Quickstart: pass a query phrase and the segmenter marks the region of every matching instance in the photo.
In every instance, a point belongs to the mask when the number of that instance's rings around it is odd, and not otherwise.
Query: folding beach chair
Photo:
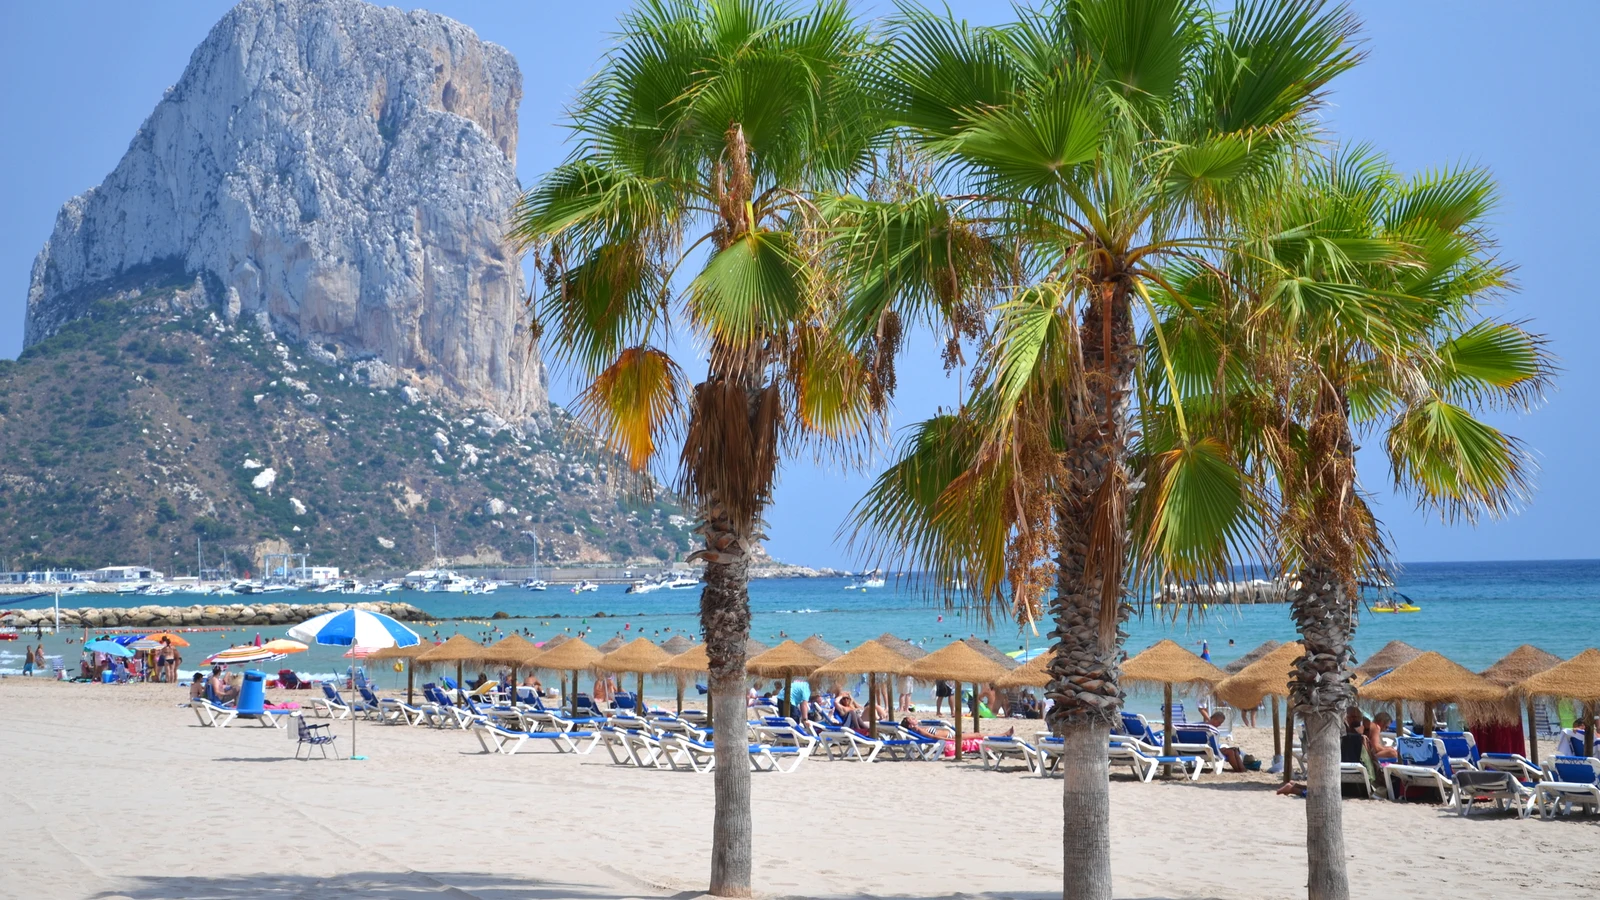
[[[296,741],[295,759],[300,759],[300,749],[306,748],[306,759],[310,759],[310,747],[317,747],[321,749],[324,758],[328,758],[328,747],[335,746],[335,758],[340,758],[335,743],[337,736],[332,734],[331,723],[309,724],[302,714],[295,713],[291,716],[295,725],[288,730],[289,736]]]

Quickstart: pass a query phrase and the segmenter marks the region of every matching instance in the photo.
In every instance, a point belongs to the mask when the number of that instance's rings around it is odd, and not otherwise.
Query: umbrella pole
[[[456,684],[457,686],[457,703],[460,704],[460,698],[465,695],[464,684],[465,686],[463,662],[458,659]]]
[[[1292,703],[1286,701],[1285,706],[1284,764],[1282,778],[1283,783],[1287,784],[1291,782],[1294,765],[1293,754],[1294,730],[1294,708]]]
[[[644,675],[642,671],[637,673],[636,708],[636,714],[642,716],[645,714],[645,707],[643,699],[643,693]]]
[[[1271,714],[1273,737],[1274,754],[1280,761],[1283,757],[1282,742],[1280,727],[1280,714],[1278,697],[1274,694],[1271,698]]]
[[[1536,718],[1534,704],[1534,699],[1530,697],[1524,701],[1526,711],[1527,733],[1526,748],[1531,761],[1535,766],[1539,765],[1539,758],[1538,735],[1536,728]]]
[[[1431,701],[1424,704],[1424,720],[1422,733],[1424,737],[1432,737],[1434,729],[1435,707]]]
[[[1583,711],[1585,727],[1584,748],[1585,757],[1590,758],[1594,757],[1595,706],[1594,700],[1583,703]]]
[[[407,660],[407,705],[414,705],[414,664],[412,660]]]
[[[1172,757],[1172,734],[1173,728],[1172,717],[1172,686],[1169,682],[1164,687],[1164,724],[1162,745],[1162,756]],[[1171,765],[1163,765],[1163,777],[1168,778],[1171,774]]]
[[[876,686],[877,686],[876,673],[869,673],[869,692],[872,698],[868,711],[869,713],[869,723],[870,735],[873,740],[877,739]]]
[[[787,717],[791,719],[795,719],[795,712],[792,697],[792,675],[786,671],[784,682],[783,708]]]
[[[955,736],[954,761],[961,762],[963,757],[962,732],[962,720],[965,712],[960,707],[961,703],[962,683],[958,680],[955,684],[955,693],[954,697],[956,709],[955,722]]]
[[[683,709],[684,686],[682,677],[676,677],[676,715],[681,716]]]

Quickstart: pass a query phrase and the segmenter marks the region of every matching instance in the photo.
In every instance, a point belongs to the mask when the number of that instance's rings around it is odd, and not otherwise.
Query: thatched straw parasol
[[[1561,663],[1560,657],[1525,643],[1479,673],[1485,679],[1506,687],[1514,686]],[[1513,692],[1508,694],[1508,702],[1519,706],[1517,713],[1519,720],[1525,712],[1526,718],[1524,747],[1533,763],[1539,764],[1539,750],[1534,705],[1536,701],[1530,697],[1520,697]]]
[[[558,633],[537,645],[543,651],[551,650],[566,642],[574,639],[570,634],[564,633]]]
[[[408,646],[393,646],[379,649],[368,656],[367,661],[393,659],[406,661],[407,679],[407,705],[414,704],[414,673],[415,661],[418,656],[438,646],[430,641],[423,640]]]
[[[1237,674],[1250,665],[1282,646],[1282,642],[1269,639],[1249,652],[1223,666],[1223,671],[1230,676]]]
[[[552,648],[548,642],[544,651],[532,660],[532,665],[538,668],[572,673],[571,710],[575,716],[576,710],[578,687],[578,672],[592,668],[602,658],[602,654],[595,648],[580,638],[573,638],[561,642]]]
[[[603,654],[609,654],[625,646],[626,641],[620,636],[614,636],[596,647],[599,652]]]
[[[761,677],[780,677],[784,678],[783,707],[786,715],[794,716],[791,698],[792,679],[797,675],[807,676],[824,663],[823,659],[792,640],[785,640],[776,647],[748,659],[746,665],[747,672]]]
[[[1432,736],[1435,704],[1455,703],[1472,712],[1472,717],[1494,721],[1506,718],[1504,703],[1507,690],[1433,651],[1427,651],[1358,688],[1362,699],[1379,702],[1421,701],[1424,705],[1422,729],[1424,736]]]
[[[671,637],[660,645],[663,650],[670,655],[675,656],[680,654],[690,649],[695,646],[695,642],[682,634],[678,634]]]
[[[485,649],[484,660],[489,663],[507,666],[511,668],[510,683],[511,699],[514,703],[518,670],[527,665],[535,657],[543,653],[543,650],[519,635],[513,633]]]
[[[987,641],[972,637],[962,640],[974,649],[999,665],[1007,671],[1014,670],[1022,665],[1018,661],[992,645]]]
[[[891,677],[903,674],[912,662],[877,641],[869,640],[821,666],[812,673],[814,677],[865,674],[869,677],[869,692],[874,700],[868,703],[869,724],[873,738],[877,736],[877,713],[876,694],[877,674],[883,673]]]
[[[839,658],[843,655],[843,651],[826,641],[817,634],[813,634],[799,644],[826,662],[830,662]]]
[[[1590,648],[1570,659],[1519,683],[1513,690],[1518,696],[1527,697],[1542,696],[1575,700],[1583,703],[1584,739],[1584,752],[1587,757],[1594,757],[1594,744],[1596,707],[1600,704],[1600,650]]]
[[[1217,685],[1214,692],[1218,698],[1241,710],[1255,710],[1264,700],[1270,697],[1275,763],[1283,757],[1283,745],[1280,721],[1279,698],[1289,697],[1289,684],[1296,661],[1303,655],[1303,646],[1298,642],[1282,643],[1270,641],[1261,646],[1277,645]],[[1284,773],[1287,782],[1292,767],[1285,766]]]
[[[962,713],[959,707],[962,683],[980,684],[996,682],[1008,673],[1005,668],[964,641],[959,640],[912,663],[905,669],[905,674],[930,681],[949,680],[956,683],[954,696],[957,700],[955,723],[956,736],[954,758],[959,762],[962,758]],[[976,710],[973,724],[977,727]]]
[[[655,672],[661,664],[673,658],[666,651],[646,638],[640,637],[617,649],[608,653],[596,664],[596,668],[613,673],[635,673],[637,677],[637,714],[644,714],[643,691],[644,674]]]
[[[929,655],[929,651],[887,632],[877,638],[877,642],[892,650],[911,661],[919,660]]]
[[[1005,689],[1029,687],[1040,688],[1048,687],[1051,678],[1048,668],[1054,652],[1048,651],[1039,654],[1031,660],[1008,673],[995,684],[997,688]]]
[[[1354,670],[1360,680],[1366,680],[1378,675],[1386,670],[1394,668],[1412,660],[1421,655],[1421,651],[1399,640],[1392,640],[1364,662],[1357,665]]]
[[[461,689],[464,682],[464,664],[470,662],[484,662],[486,648],[477,642],[461,634],[455,634],[443,643],[433,647],[414,658],[415,662],[427,669],[454,664],[457,676],[456,680],[457,690]]]
[[[1174,685],[1193,685],[1213,688],[1227,677],[1220,669],[1169,639],[1164,639],[1124,662],[1122,668],[1121,683],[1126,686],[1159,685],[1163,688],[1164,707],[1163,756],[1173,756],[1171,744],[1173,728],[1172,705],[1172,689]]]

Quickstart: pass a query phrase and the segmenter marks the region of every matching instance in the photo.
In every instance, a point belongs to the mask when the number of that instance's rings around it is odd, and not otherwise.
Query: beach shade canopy
[[[1389,669],[1395,668],[1420,656],[1421,651],[1399,640],[1392,640],[1365,661],[1357,665],[1354,671],[1362,680],[1371,678]]]
[[[603,654],[608,654],[619,649],[625,645],[624,639],[620,636],[614,636],[596,647],[597,651]]]
[[[1511,652],[1478,674],[1494,683],[1509,687],[1519,684],[1536,675],[1551,669],[1562,662],[1561,658],[1553,654],[1525,643]]]
[[[547,651],[555,648],[568,641],[574,639],[570,634],[562,633],[558,633],[550,638],[536,644],[541,650]]]
[[[185,639],[177,634],[169,632],[160,632],[146,635],[144,639],[154,642],[159,645],[164,638],[174,647],[187,647],[191,644]]]
[[[1538,696],[1576,700],[1589,704],[1600,700],[1600,650],[1590,648],[1570,659],[1532,676],[1515,686],[1515,693],[1525,697],[1534,697]]]
[[[390,616],[367,610],[348,608],[323,614],[290,628],[286,634],[289,638],[309,644],[379,648],[396,645],[412,645],[420,642],[420,637],[413,631]]]
[[[1472,709],[1472,719],[1500,720],[1505,717],[1502,701],[1506,698],[1506,689],[1486,679],[1433,651],[1428,651],[1359,687],[1359,695],[1364,700],[1380,702],[1412,701],[1431,704],[1456,703]]]
[[[973,648],[968,642],[958,640],[947,646],[911,663],[905,670],[904,674],[924,680],[947,680],[967,683],[986,684],[996,682],[1007,674],[1008,670],[986,655]]]
[[[662,650],[671,656],[677,656],[695,647],[695,642],[681,634],[671,637],[660,645]]]
[[[843,651],[821,638],[819,634],[813,634],[799,644],[826,662],[830,662],[837,659],[843,655]]]
[[[903,639],[886,632],[875,640],[890,650],[895,651],[909,660],[914,661],[921,659],[929,655],[928,651]]]
[[[298,641],[287,639],[274,639],[264,643],[260,648],[275,654],[289,654],[303,652],[309,649],[307,645]]]
[[[1215,696],[1239,710],[1252,710],[1258,708],[1267,697],[1287,697],[1295,663],[1303,653],[1302,646],[1299,642],[1279,643],[1267,653],[1217,684],[1215,690]]]
[[[662,672],[691,674],[709,671],[709,662],[707,652],[704,644],[698,644],[683,652],[664,661],[657,669]]]
[[[816,668],[811,674],[818,677],[881,673],[892,675],[903,675],[912,662],[876,640],[869,640]]]
[[[530,660],[530,664],[541,669],[565,671],[577,671],[593,668],[603,655],[596,648],[579,638],[574,638],[563,642],[551,649],[547,643],[545,650]]]
[[[1214,686],[1225,679],[1225,672],[1170,639],[1164,639],[1124,662],[1122,668],[1121,683],[1128,686],[1147,685],[1195,685]]]
[[[1037,655],[996,682],[995,686],[1001,689],[1030,688],[1043,688],[1049,685],[1051,678],[1047,668],[1054,655],[1048,650]]]
[[[546,651],[517,634],[511,634],[484,649],[482,658],[485,662],[519,668],[526,666],[536,657]]]
[[[414,658],[417,663],[429,668],[442,665],[452,665],[485,662],[487,648],[462,634],[454,634],[446,641],[429,649]]]
[[[378,649],[364,657],[369,660],[380,660],[399,659],[414,660],[422,654],[439,646],[431,642],[423,641],[416,644],[405,646],[395,646]]]
[[[607,653],[595,664],[595,668],[614,673],[653,673],[672,658],[670,654],[647,638],[639,637],[621,647]]]
[[[789,677],[809,675],[826,661],[792,640],[785,640],[776,647],[749,658],[746,664],[746,671],[757,676],[770,677]]]
[[[1268,640],[1242,656],[1228,663],[1222,667],[1224,672],[1230,676],[1240,673],[1247,667],[1282,646],[1282,642],[1275,640]]]
[[[754,639],[747,639],[746,644],[746,659],[751,659],[770,649],[767,645]]]
[[[1022,665],[1018,661],[992,645],[986,641],[970,637],[962,640],[979,653],[993,661],[1007,671],[1013,670]]]

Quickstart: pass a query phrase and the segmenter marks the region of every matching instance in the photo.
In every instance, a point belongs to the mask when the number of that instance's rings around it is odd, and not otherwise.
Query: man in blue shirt
[[[808,682],[804,680],[796,680],[791,683],[789,695],[790,713],[798,721],[805,721],[809,716],[809,705],[811,698],[811,689]]]

